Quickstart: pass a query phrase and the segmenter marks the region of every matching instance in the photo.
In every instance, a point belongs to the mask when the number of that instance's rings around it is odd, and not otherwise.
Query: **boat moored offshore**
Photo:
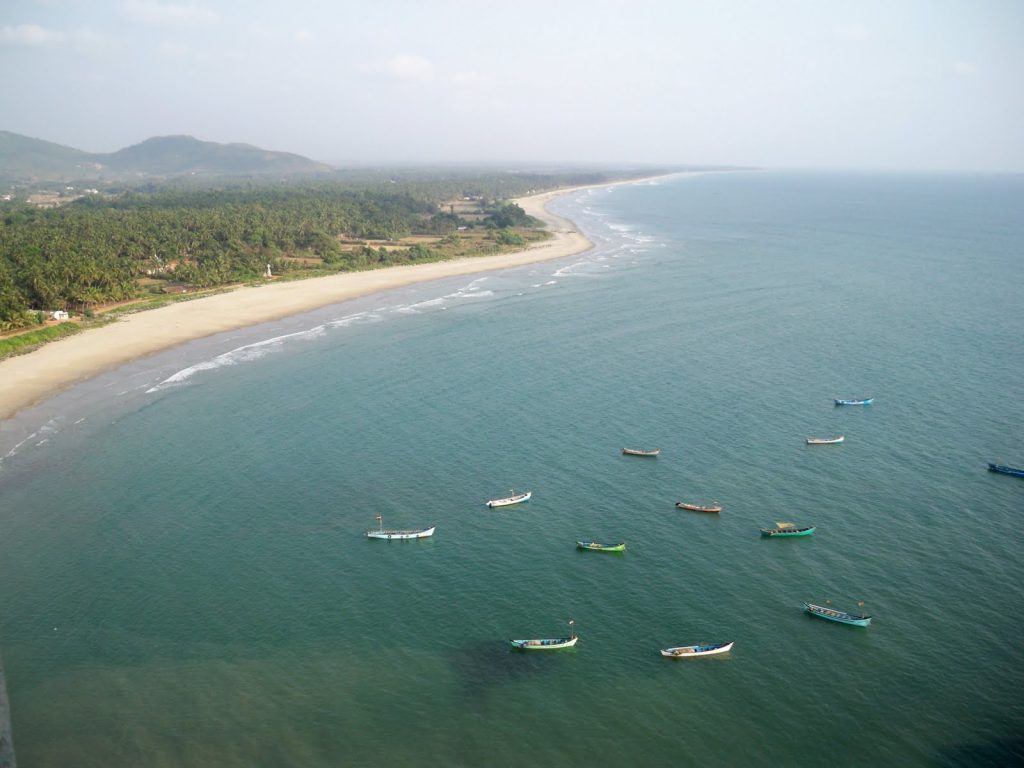
[[[676,658],[689,658],[727,653],[732,649],[734,642],[730,642],[713,644],[702,644],[687,646],[673,647],[660,650],[660,654],[665,657]]]
[[[993,463],[988,463],[988,467],[989,471],[1020,477],[1024,477],[1024,469],[1005,465],[1000,465]]]
[[[680,509],[691,511],[711,513],[719,513],[723,510],[721,506],[716,504],[707,506],[683,502],[676,502],[676,507]]]
[[[522,639],[513,639],[509,641],[514,648],[521,650],[556,650],[570,648],[575,646],[578,640],[578,636],[573,632],[574,620],[569,619],[570,637],[552,638]]]
[[[657,457],[660,453],[660,449],[653,449],[647,450],[643,449],[623,448],[622,452],[626,455],[646,457]]]
[[[835,406],[856,405],[869,405],[873,403],[874,397],[869,398],[859,399],[834,399]]]
[[[377,530],[371,530],[366,532],[366,537],[372,539],[398,540],[405,539],[414,539],[430,537],[435,533],[436,526],[424,529],[402,530],[389,530],[383,529],[382,515],[375,516],[379,526]]]
[[[815,532],[816,528],[812,526],[799,527],[792,523],[786,522],[777,522],[775,527],[760,529],[762,536],[771,537],[790,537],[811,535]]]
[[[864,614],[854,614],[810,603],[803,603],[806,610],[813,615],[828,620],[849,625],[866,627],[870,624],[872,617]]]
[[[807,437],[805,442],[809,445],[820,445],[839,444],[844,442],[845,436],[841,435],[836,437],[826,438]]]
[[[533,496],[531,491],[518,494],[512,489],[509,497],[491,500],[485,504],[491,508],[509,506],[527,501]]]
[[[576,545],[578,549],[583,550],[607,552],[623,552],[626,547],[625,541],[618,544],[603,544],[592,541],[591,542],[577,541]]]

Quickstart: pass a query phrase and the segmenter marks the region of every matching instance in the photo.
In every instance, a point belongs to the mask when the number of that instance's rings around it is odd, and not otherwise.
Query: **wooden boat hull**
[[[677,502],[675,506],[680,509],[690,511],[710,513],[719,513],[723,510],[721,506],[705,506],[681,502]]]
[[[760,529],[762,536],[769,537],[795,537],[811,535],[817,530],[813,525],[808,527],[791,529],[787,528],[783,529],[777,528],[764,528]]]
[[[577,541],[576,547],[582,550],[606,552],[623,552],[627,545],[623,542],[615,545],[605,545],[594,542],[589,542]]]
[[[835,404],[836,406],[857,405],[869,405],[873,403],[873,398],[869,398],[865,399],[834,399]]]
[[[691,658],[728,653],[732,649],[734,642],[710,644],[676,647],[659,650],[661,655],[670,658]]]
[[[808,445],[825,445],[840,444],[844,442],[846,436],[840,436],[836,438],[813,438],[809,437],[805,439]]]
[[[526,492],[526,493],[514,495],[506,498],[491,500],[485,504],[490,508],[509,506],[521,503],[529,500],[532,496],[532,492]]]
[[[559,650],[574,647],[578,640],[578,636],[574,636],[569,638],[531,639],[515,639],[509,641],[514,648],[521,650]]]
[[[657,457],[660,453],[660,449],[646,450],[623,448],[623,454],[625,455],[645,457]]]
[[[403,540],[424,538],[432,536],[435,532],[436,526],[427,529],[413,530],[379,530],[366,532],[366,537],[372,539],[397,540]]]
[[[998,465],[993,463],[989,463],[988,466],[989,471],[1020,477],[1024,477],[1024,469],[1003,465]]]
[[[869,625],[872,617],[865,615],[857,615],[813,604],[803,603],[805,609],[812,615],[823,619],[853,626],[865,627]]]

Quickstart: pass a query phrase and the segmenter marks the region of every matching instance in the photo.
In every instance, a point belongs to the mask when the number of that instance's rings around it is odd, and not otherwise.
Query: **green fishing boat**
[[[762,536],[771,537],[785,537],[806,536],[814,533],[816,529],[814,526],[799,527],[792,523],[788,522],[777,522],[775,527],[771,528],[760,528]]]
[[[624,552],[626,545],[624,542],[612,545],[595,542],[591,541],[592,542],[577,541],[577,549],[586,550],[608,552]]]

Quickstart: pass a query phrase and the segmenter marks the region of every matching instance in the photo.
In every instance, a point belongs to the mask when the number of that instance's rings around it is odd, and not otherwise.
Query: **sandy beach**
[[[586,251],[594,245],[568,220],[546,211],[547,202],[584,187],[576,187],[551,191],[515,200],[527,213],[543,220],[553,237],[519,252],[417,265],[406,265],[254,287],[243,287],[224,293],[125,316],[115,322],[46,345],[30,353],[0,361],[0,418],[9,418],[19,411],[77,383],[133,360],[195,339],[296,314],[346,300],[418,282],[515,267],[536,262],[562,258]],[[639,178],[614,184],[635,183]]]

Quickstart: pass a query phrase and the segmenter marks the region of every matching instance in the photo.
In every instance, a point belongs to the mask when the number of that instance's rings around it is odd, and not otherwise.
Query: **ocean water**
[[[986,461],[1024,465],[1024,216],[1024,181],[1021,177],[720,173],[585,191],[555,203],[593,237],[596,249],[564,261],[403,289],[174,349],[95,379],[3,425],[0,434],[0,635],[19,763],[24,766],[323,766],[1012,765],[1024,762],[1024,526],[1024,480],[986,472]],[[563,636],[572,618],[581,641],[571,652],[524,654],[510,650],[508,638]],[[805,599],[873,614],[866,630],[825,622],[801,611]],[[728,656],[678,661],[660,658],[659,647],[735,640]],[[405,542],[367,541],[378,513],[388,527],[438,526],[433,539]],[[818,526],[813,538],[765,541],[757,529],[779,519]],[[528,504],[492,512],[483,504],[511,489],[534,491]],[[580,538],[627,542],[622,555],[575,551]],[[678,511],[679,500],[722,503],[721,516]],[[845,434],[843,446],[806,446],[805,436]],[[833,407],[833,397],[875,396],[870,407]],[[657,460],[622,456],[623,446],[662,449]]]

